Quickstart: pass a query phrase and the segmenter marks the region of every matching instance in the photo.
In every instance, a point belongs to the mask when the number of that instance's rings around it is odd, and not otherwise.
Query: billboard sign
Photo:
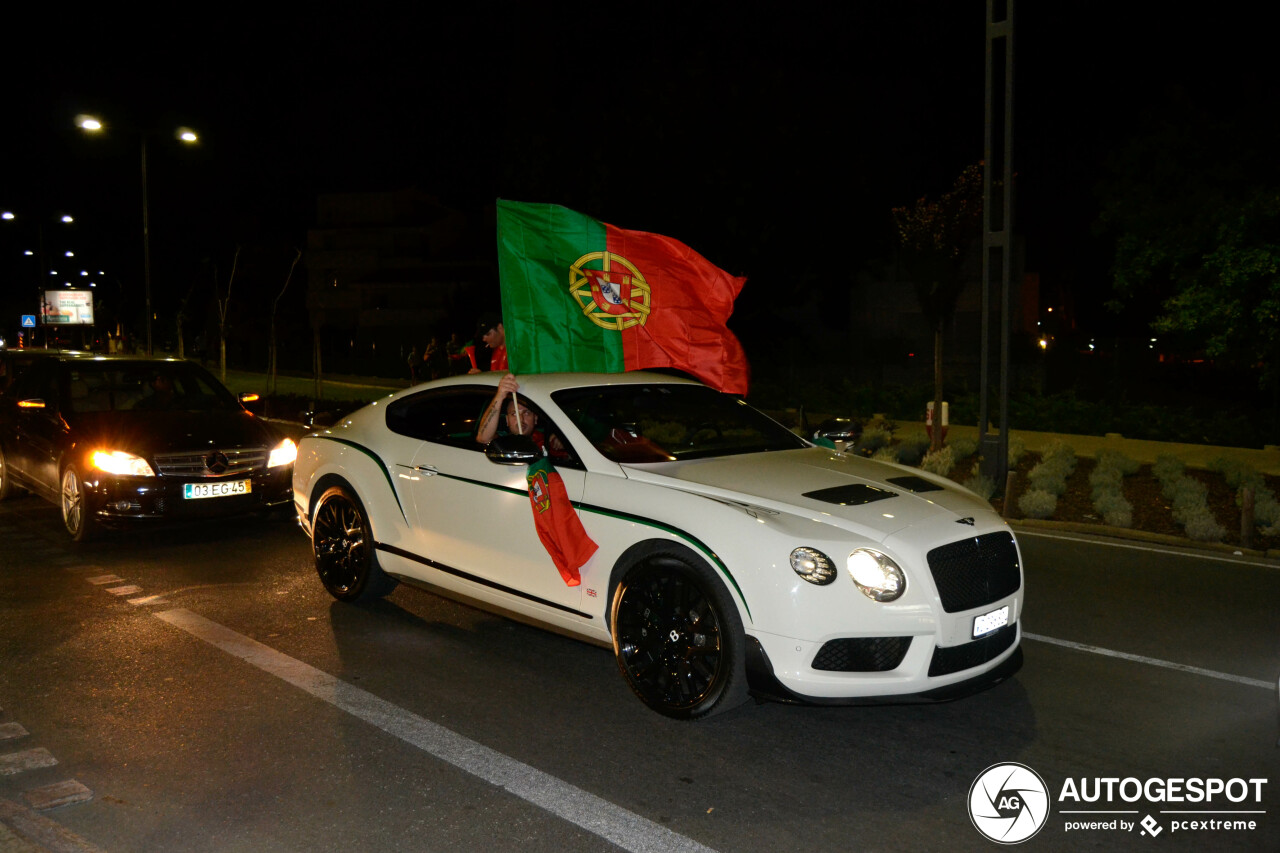
[[[93,295],[91,291],[56,290],[45,292],[44,314],[41,321],[47,325],[93,325]]]

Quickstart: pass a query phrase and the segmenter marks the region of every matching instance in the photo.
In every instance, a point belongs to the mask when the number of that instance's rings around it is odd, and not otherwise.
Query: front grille
[[[247,448],[223,449],[160,454],[155,457],[159,474],[163,476],[180,477],[219,477],[247,475],[264,467],[268,458],[268,451],[264,448]]]
[[[945,675],[976,667],[997,657],[1009,648],[1015,641],[1017,634],[1016,622],[1000,629],[992,634],[967,644],[951,647],[935,647],[928,674],[931,677]]]
[[[927,560],[944,609],[948,613],[964,611],[985,605],[1017,591],[1020,586],[1021,576],[1017,550],[1012,535],[1007,530],[970,538],[935,548],[928,552]]]
[[[911,644],[912,637],[871,637],[867,638],[843,638],[829,641],[822,646],[815,657],[811,667],[816,670],[842,672],[872,672],[893,670],[901,664]]]

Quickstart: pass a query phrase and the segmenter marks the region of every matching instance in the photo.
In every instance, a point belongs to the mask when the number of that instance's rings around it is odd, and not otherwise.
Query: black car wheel
[[[611,614],[613,645],[619,669],[636,695],[650,708],[671,718],[693,720],[735,707],[746,699],[745,642],[740,616],[725,587],[704,563],[673,554],[652,555],[628,572],[614,593]]]
[[[87,496],[82,478],[75,465],[68,465],[64,470],[62,475],[60,504],[64,525],[72,540],[78,542],[85,541],[92,536],[95,524],[88,505]]]
[[[372,532],[364,508],[355,494],[344,487],[336,486],[324,492],[319,499],[312,526],[312,540],[316,569],[325,588],[336,599],[346,602],[368,601],[384,596],[396,586],[397,582],[385,574],[378,565]]]

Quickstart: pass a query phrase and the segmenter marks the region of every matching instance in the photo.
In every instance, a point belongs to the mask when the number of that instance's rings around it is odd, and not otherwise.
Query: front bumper
[[[124,477],[101,475],[95,479],[86,479],[84,483],[89,510],[96,519],[108,524],[138,520],[182,520],[227,517],[287,505],[292,501],[290,465],[248,474],[216,478],[180,477]],[[189,483],[206,484],[250,480],[248,493],[196,499],[184,498],[184,486]]]
[[[934,647],[931,658],[935,666],[938,661],[955,661],[967,658],[978,663],[968,669],[955,671],[944,678],[928,677],[914,680],[906,691],[882,694],[872,691],[866,695],[826,696],[809,695],[785,686],[775,675],[773,665],[763,647],[755,637],[747,637],[746,668],[750,693],[757,698],[789,703],[823,705],[871,705],[931,703],[951,701],[991,688],[1015,674],[1022,667],[1021,627],[1014,623],[992,637],[977,640],[959,647]],[[894,691],[902,691],[905,685],[899,681],[891,686]]]

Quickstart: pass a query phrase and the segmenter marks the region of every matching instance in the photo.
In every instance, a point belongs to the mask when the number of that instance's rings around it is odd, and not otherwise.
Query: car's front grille
[[[912,637],[869,637],[865,638],[842,638],[829,641],[822,646],[815,657],[811,667],[816,670],[842,672],[873,672],[893,670],[901,664],[911,644]]]
[[[1017,549],[1012,536],[1007,530],[974,537],[935,548],[928,552],[927,560],[945,611],[949,613],[972,609],[992,602],[1019,590],[1021,578]]]
[[[263,447],[196,451],[179,453],[158,454],[155,458],[159,475],[175,477],[222,477],[248,474],[265,466],[269,452]]]
[[[1017,634],[1017,624],[1011,624],[987,636],[972,642],[952,647],[935,647],[928,674],[931,677],[945,675],[976,667],[997,657],[1009,648],[1015,641]]]

